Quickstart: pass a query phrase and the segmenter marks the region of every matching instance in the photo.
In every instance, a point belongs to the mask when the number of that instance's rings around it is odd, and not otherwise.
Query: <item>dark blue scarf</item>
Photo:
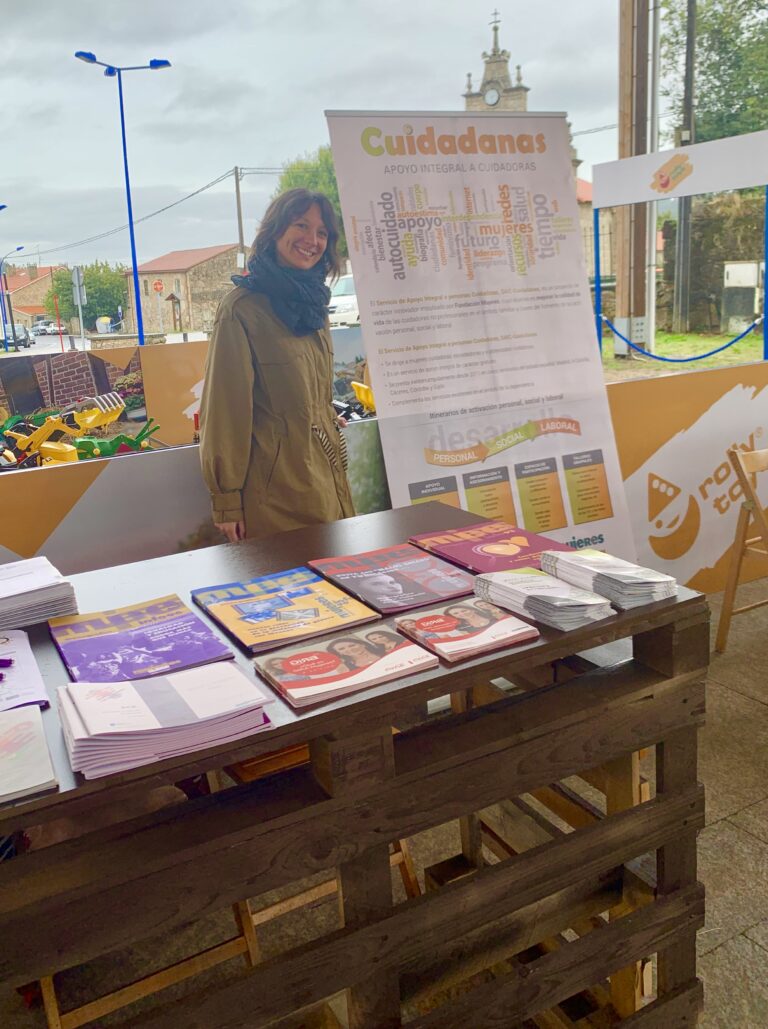
[[[331,290],[325,285],[326,263],[322,258],[314,268],[308,270],[296,269],[279,265],[271,253],[264,252],[250,258],[248,262],[248,274],[231,276],[234,284],[266,295],[275,313],[293,335],[302,336],[326,326]]]

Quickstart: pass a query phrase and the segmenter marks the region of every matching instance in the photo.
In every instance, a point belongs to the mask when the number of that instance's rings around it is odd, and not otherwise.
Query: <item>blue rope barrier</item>
[[[761,314],[757,319],[740,334],[730,341],[707,353],[690,357],[681,358],[667,357],[651,353],[632,342],[615,327],[606,316],[601,316],[603,321],[615,335],[635,351],[651,359],[669,363],[686,363],[704,359],[715,355],[732,346],[746,336],[765,320]]]

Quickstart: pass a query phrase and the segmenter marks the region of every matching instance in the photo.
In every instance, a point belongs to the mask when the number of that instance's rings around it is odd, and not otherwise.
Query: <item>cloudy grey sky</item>
[[[0,215],[0,254],[20,244],[39,262],[130,261],[128,231],[68,250],[58,248],[124,224],[126,219],[116,80],[103,77],[102,70],[73,59],[75,49],[93,51],[101,61],[139,65],[156,56],[172,61],[171,70],[124,75],[129,158],[135,219],[173,202],[236,166],[275,167],[328,141],[324,109],[397,110],[461,110],[467,71],[478,85],[482,72],[482,51],[490,49],[492,1],[485,7],[459,0],[210,0],[42,0],[24,4],[0,0],[3,42],[0,75],[5,123],[0,202],[9,205]],[[617,4],[612,0],[496,0],[501,19],[500,43],[522,67],[531,110],[567,110],[574,133],[617,122]],[[136,228],[139,260],[148,260],[170,250],[236,241],[233,183],[232,178]],[[247,237],[251,237],[276,183],[276,177],[250,176],[242,182]],[[591,178],[591,164],[616,158],[616,131],[575,136],[585,178]]]

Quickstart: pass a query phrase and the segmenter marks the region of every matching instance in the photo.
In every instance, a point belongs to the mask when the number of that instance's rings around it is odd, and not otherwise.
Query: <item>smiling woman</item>
[[[248,274],[233,276],[235,287],[219,306],[207,360],[205,384],[201,402],[201,455],[203,475],[211,493],[214,521],[231,543],[347,516],[355,513],[346,475],[346,451],[331,403],[333,356],[328,317],[329,290],[324,280],[339,276],[338,227],[332,206],[325,195],[295,188],[277,197],[266,213],[249,255]]]

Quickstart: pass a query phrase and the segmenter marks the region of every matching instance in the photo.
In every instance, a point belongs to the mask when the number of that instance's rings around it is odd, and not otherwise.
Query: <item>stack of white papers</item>
[[[74,683],[58,688],[57,699],[64,736],[72,768],[83,773],[86,778],[94,778],[239,739],[272,727],[263,709],[272,699],[260,686],[232,664],[220,663],[153,678],[112,683]]]
[[[26,633],[21,630],[4,630],[0,635],[0,711],[31,704],[47,706],[49,702],[48,694]]]
[[[483,574],[475,577],[475,592],[478,597],[546,625],[563,630],[574,629],[611,616],[613,612],[607,600],[593,593],[575,587],[538,569],[524,568]]]
[[[55,616],[77,612],[77,603],[72,586],[44,556],[0,565],[0,630],[22,628]]]
[[[573,585],[590,590],[606,598],[617,608],[628,609],[672,597],[677,595],[677,582],[674,577],[626,561],[593,549],[578,551],[546,551],[541,556],[541,569]]]
[[[29,795],[49,790],[57,786],[57,780],[54,773],[44,733],[40,709],[35,705],[26,707],[0,712],[0,802],[13,801]]]

